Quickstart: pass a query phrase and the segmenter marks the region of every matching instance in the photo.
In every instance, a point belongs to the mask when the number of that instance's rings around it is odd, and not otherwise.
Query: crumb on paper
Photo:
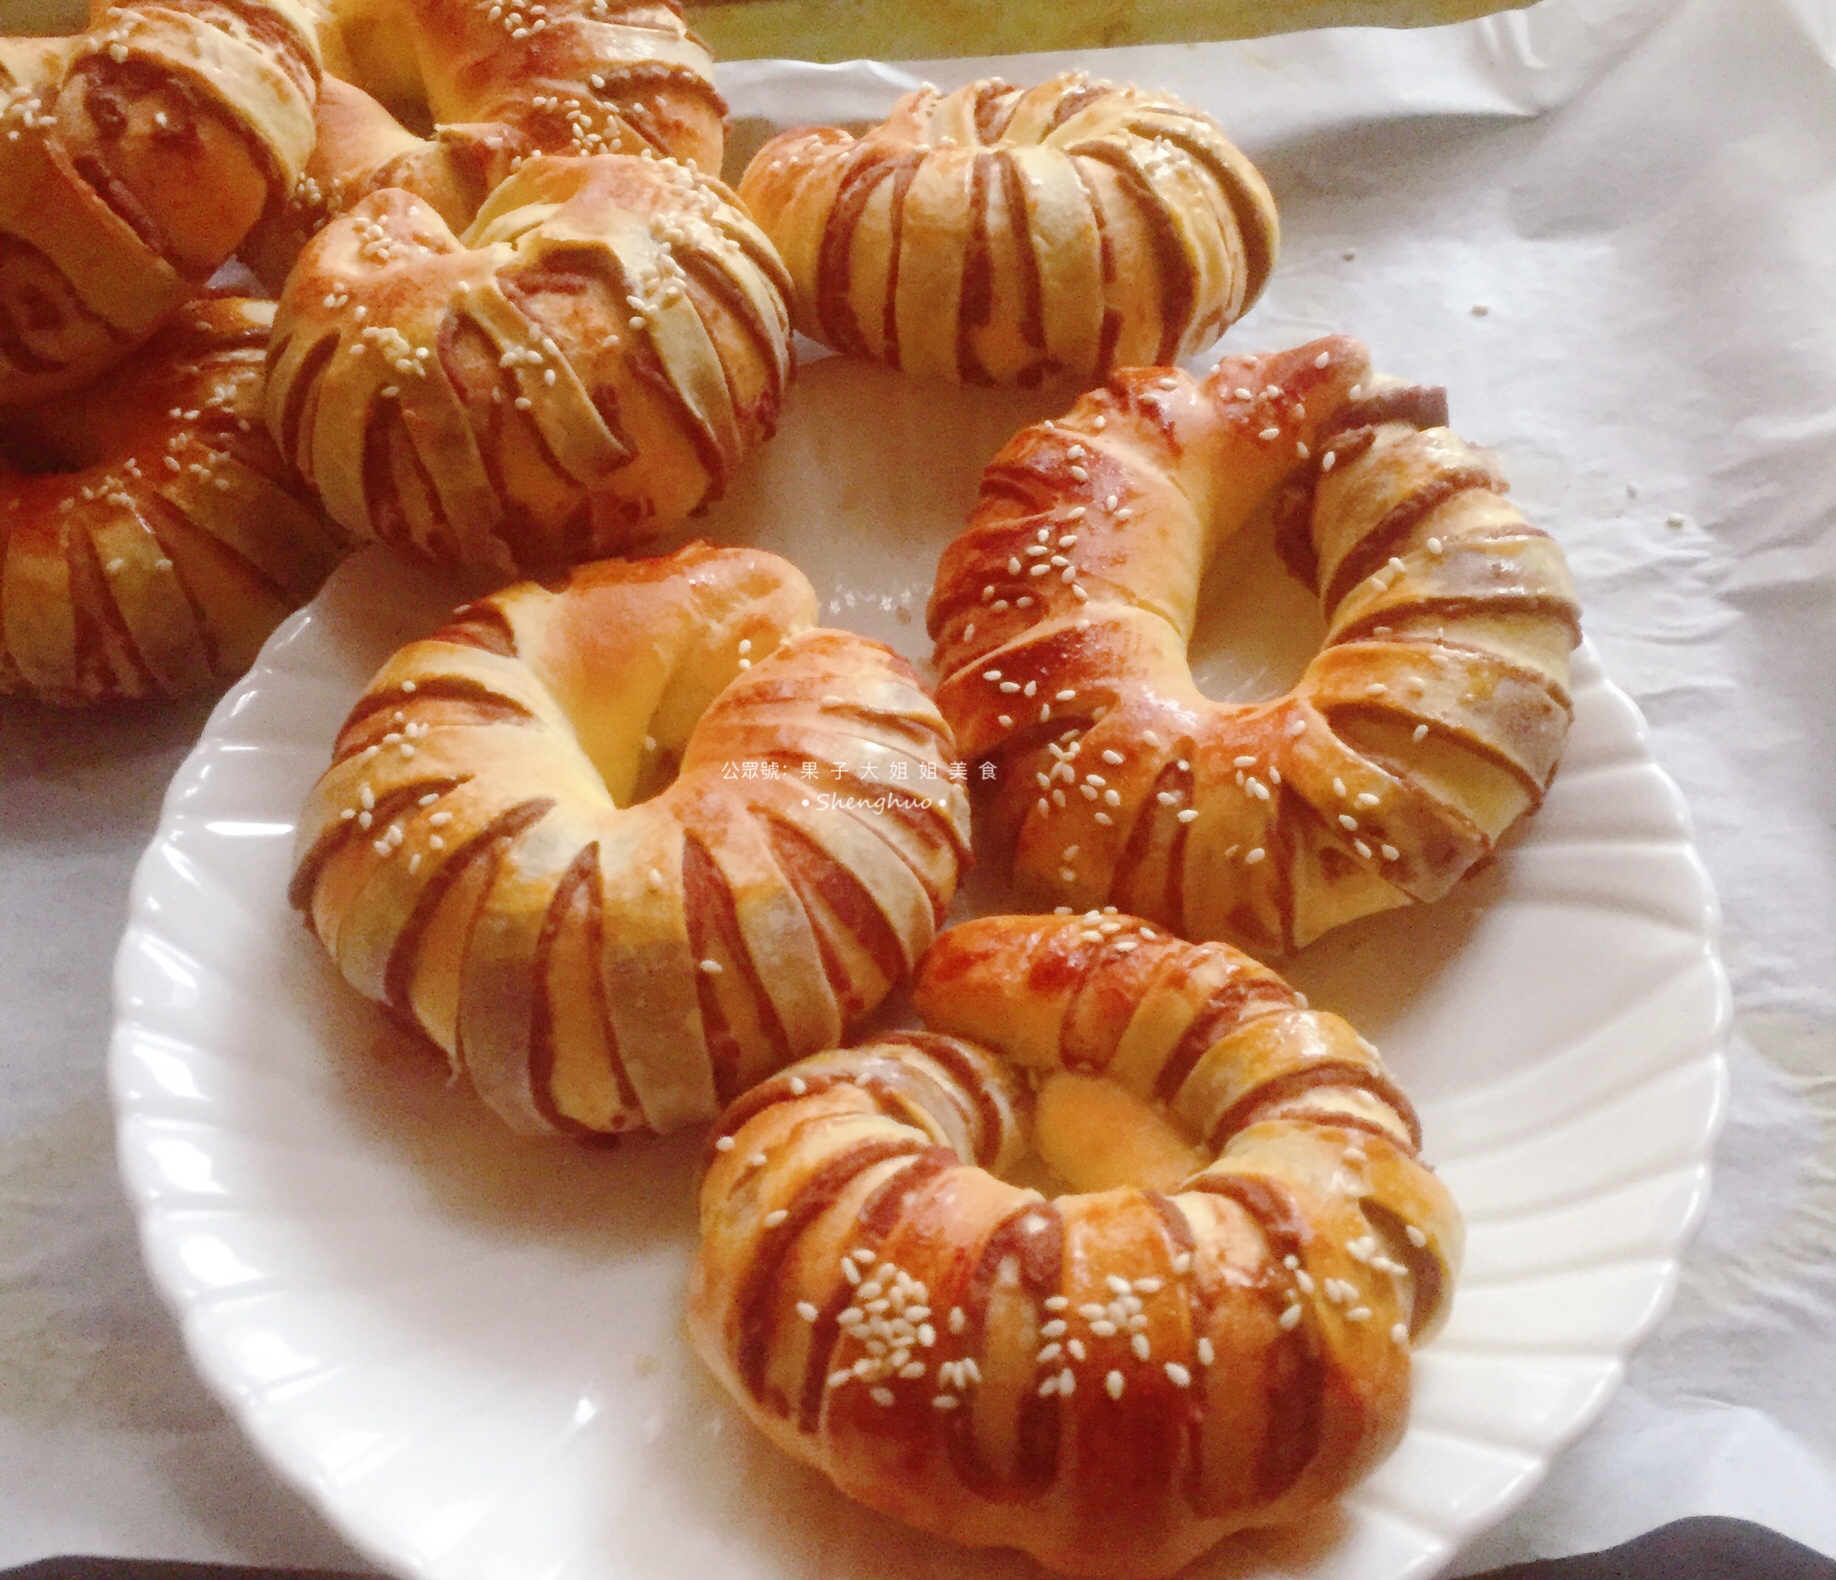
[[[1680,513],[1673,512],[1666,517],[1666,525],[1674,530],[1686,526],[1686,517]]]
[[[1476,317],[1484,317],[1490,314],[1491,309],[1489,305],[1485,303],[1475,303],[1471,308],[1471,314]]]
[[[634,1357],[633,1366],[635,1373],[641,1377],[653,1376],[661,1370],[661,1361],[655,1354],[648,1352],[639,1352]]]

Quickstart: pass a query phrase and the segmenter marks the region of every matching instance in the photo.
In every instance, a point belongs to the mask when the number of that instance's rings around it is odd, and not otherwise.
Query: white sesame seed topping
[[[711,958],[704,958],[699,963],[699,969],[704,973],[711,976],[720,975],[724,969],[718,960]]]
[[[1137,1359],[1144,1362],[1150,1359],[1151,1349],[1149,1341],[1144,1333],[1136,1332],[1130,1340],[1130,1347]]]
[[[787,1220],[788,1212],[784,1209],[776,1209],[764,1216],[763,1225],[767,1228],[775,1228]]]
[[[1330,363],[1330,356],[1328,352],[1323,351],[1314,359],[1313,366],[1317,369],[1324,370]]]
[[[1261,847],[1255,847],[1245,854],[1244,860],[1246,865],[1254,866],[1266,858],[1266,851]]]
[[[1412,740],[1416,743],[1420,743],[1429,734],[1429,726],[1425,723],[1417,725],[1412,732]]]
[[[1178,821],[1187,824],[1193,822],[1199,815],[1197,810],[1193,808],[1186,808],[1179,811],[1176,815]]]
[[[1428,1242],[1427,1236],[1423,1230],[1414,1225],[1406,1225],[1404,1234],[1411,1244],[1417,1248],[1425,1248]]]
[[[1164,1369],[1169,1380],[1176,1387],[1182,1389],[1189,1388],[1192,1380],[1190,1371],[1184,1366],[1175,1362],[1167,1362]]]
[[[1292,1330],[1301,1320],[1303,1308],[1298,1304],[1294,1304],[1287,1307],[1278,1320],[1278,1325],[1285,1330]]]

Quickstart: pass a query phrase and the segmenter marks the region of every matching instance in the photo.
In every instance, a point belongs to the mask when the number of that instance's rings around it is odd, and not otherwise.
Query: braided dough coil
[[[0,406],[23,404],[81,384],[124,356],[172,315],[233,252],[253,225],[287,198],[311,153],[320,62],[311,12],[296,0],[162,0],[162,4],[98,7],[91,28],[74,38],[0,40],[0,395]]]
[[[7,422],[3,449],[32,470],[0,458],[0,689],[66,705],[187,694],[221,684],[244,671],[281,618],[311,596],[345,548],[309,500],[298,498],[261,422],[263,367],[273,304],[235,296],[196,298],[112,375],[75,393],[45,400]],[[68,469],[44,470],[52,457],[68,461]]]
[[[1464,1233],[1446,1189],[1417,1158],[1417,1121],[1372,1048],[1338,1017],[1314,1011],[1275,974],[1223,944],[1184,944],[1125,916],[1072,917],[992,917],[944,933],[921,964],[913,996],[932,1031],[896,1034],[800,1062],[745,1095],[720,1120],[701,1197],[702,1242],[691,1281],[693,1343],[753,1421],[780,1447],[827,1473],[845,1493],[919,1527],[975,1545],[1015,1545],[1067,1574],[1166,1576],[1234,1530],[1288,1522],[1342,1493],[1389,1451],[1407,1420],[1411,1351],[1445,1320]],[[1079,1192],[1049,1199],[1005,1180],[1030,1136]]]
[[[993,816],[1013,845],[1015,877],[1031,896],[1081,907],[1111,902],[1194,938],[1226,938],[1257,951],[1286,951],[1363,914],[1442,896],[1541,798],[1557,766],[1569,723],[1568,656],[1579,637],[1574,588],[1559,547],[1509,502],[1496,464],[1447,428],[1443,393],[1374,379],[1362,345],[1337,336],[1271,356],[1228,358],[1205,380],[1169,368],[1125,371],[1058,420],[1024,430],[989,466],[968,528],[944,553],[929,610],[943,709],[966,756],[999,763]],[[1217,704],[1196,690],[1186,657],[1202,572],[1217,543],[1273,500],[1293,566],[1320,591],[1327,641],[1292,691],[1266,704]]]
[[[765,145],[748,166],[739,191],[779,248],[794,279],[798,328],[829,346],[919,374],[968,383],[1033,383],[1056,376],[1094,382],[1115,366],[1174,361],[1205,349],[1251,306],[1268,278],[1279,246],[1275,207],[1261,176],[1206,115],[1170,96],[1071,73],[1028,89],[986,79],[944,96],[928,87],[902,97],[887,120],[859,139],[835,127],[785,133]]]
[[[535,155],[649,154],[680,159],[715,177],[722,166],[725,106],[713,84],[711,55],[686,27],[673,0],[336,0],[321,26],[329,69],[335,73],[320,99],[313,156],[288,208],[260,229],[250,249],[253,268],[277,291],[307,238],[370,193],[397,186],[429,202],[455,232],[464,230],[497,186]],[[410,131],[373,94],[433,131],[424,137]]]
[[[556,589],[523,582],[459,611],[450,626],[401,650],[378,672],[350,716],[302,816],[292,897],[349,982],[431,1036],[495,1111],[521,1132],[661,1131],[712,1118],[726,1101],[785,1062],[835,1042],[908,973],[931,939],[967,859],[967,802],[948,774],[951,739],[908,664],[874,642],[814,626],[815,594],[793,566],[764,552],[695,545],[661,559],[583,566]]]
[[[277,310],[268,417],[280,449],[319,492],[330,515],[354,535],[397,543],[440,561],[480,565],[507,574],[626,551],[717,497],[742,457],[772,431],[791,366],[785,280],[775,252],[722,187],[674,160],[610,156],[531,159],[499,186],[461,237],[424,201],[396,188],[375,193],[314,237],[288,281]]]

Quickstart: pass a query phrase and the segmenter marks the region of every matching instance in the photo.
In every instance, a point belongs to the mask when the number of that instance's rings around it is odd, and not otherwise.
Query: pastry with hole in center
[[[1314,1010],[1275,973],[1224,944],[1188,944],[1132,917],[1098,913],[982,919],[945,932],[919,966],[912,997],[927,1026],[794,1063],[741,1097],[717,1123],[700,1200],[702,1239],[690,1285],[692,1342],[748,1417],[779,1447],[824,1472],[845,1494],[921,1528],[968,1544],[1019,1547],[1061,1573],[1156,1580],[1237,1531],[1292,1522],[1342,1494],[1384,1458],[1407,1424],[1412,1354],[1446,1319],[1464,1237],[1458,1209],[1420,1157],[1417,1117],[1374,1050],[1339,1016]],[[1049,1195],[1015,1178],[1028,1152],[1062,1191]]]
[[[556,584],[519,583],[458,611],[448,625],[391,656],[353,707],[302,816],[292,897],[348,982],[426,1034],[505,1122],[522,1133],[600,1134],[702,1123],[774,1068],[839,1041],[903,979],[931,941],[968,859],[967,809],[947,728],[909,663],[852,632],[817,628],[814,591],[790,563],[762,551],[693,545],[664,558],[587,564]]]

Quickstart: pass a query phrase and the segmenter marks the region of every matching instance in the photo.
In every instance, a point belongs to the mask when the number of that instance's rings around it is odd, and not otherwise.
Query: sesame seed
[[[1427,724],[1423,723],[1417,725],[1412,732],[1412,740],[1418,744],[1427,736],[1429,729]]]
[[[966,1315],[959,1305],[952,1308],[947,1319],[947,1327],[952,1334],[960,1334],[966,1326]]]
[[[1132,1351],[1138,1359],[1144,1362],[1150,1359],[1151,1349],[1149,1341],[1144,1333],[1136,1332],[1130,1340],[1130,1346]]]
[[[1400,1347],[1407,1347],[1409,1343],[1409,1331],[1405,1324],[1398,1322],[1393,1325],[1390,1330],[1390,1336],[1393,1342]]]
[[[704,958],[699,963],[699,969],[707,975],[714,976],[722,973],[723,968],[720,962],[712,958]]]
[[[1270,426],[1260,431],[1258,438],[1264,441],[1271,441],[1280,437],[1281,431],[1278,426]]]
[[[1053,1311],[1062,1311],[1068,1308],[1069,1304],[1068,1296],[1060,1295],[1055,1295],[1046,1298],[1042,1303],[1045,1309]]]
[[[1184,1366],[1175,1362],[1167,1362],[1164,1368],[1166,1375],[1175,1387],[1183,1389],[1189,1388],[1192,1379],[1190,1371]]]
[[[736,1144],[734,1137],[730,1135],[723,1135],[716,1140],[714,1144],[717,1151],[723,1152],[732,1151]]]
[[[1196,809],[1188,807],[1179,811],[1176,815],[1178,821],[1185,824],[1193,822],[1199,815]]]
[[[959,1407],[959,1400],[952,1394],[938,1394],[932,1398],[932,1408],[941,1411],[949,1411]]]
[[[1253,866],[1265,859],[1266,851],[1261,847],[1255,847],[1245,854],[1244,860],[1246,865]]]
[[[1425,1248],[1427,1244],[1427,1236],[1423,1230],[1414,1225],[1406,1225],[1404,1234],[1411,1244],[1417,1248]]]
[[[1208,1366],[1212,1364],[1215,1358],[1215,1351],[1211,1339],[1207,1336],[1201,1336],[1198,1340],[1196,1346],[1196,1357],[1201,1365]]]
[[[776,1209],[764,1216],[763,1225],[767,1228],[774,1228],[785,1222],[789,1216],[786,1209]]]
[[[884,1407],[891,1407],[896,1400],[892,1390],[884,1386],[876,1386],[870,1390],[870,1397],[875,1404]]]
[[[1298,1325],[1302,1315],[1302,1308],[1298,1303],[1287,1307],[1278,1320],[1278,1325],[1284,1330],[1291,1330]]]
[[[1314,359],[1313,366],[1317,369],[1323,370],[1330,364],[1330,356],[1328,352],[1323,351]]]

